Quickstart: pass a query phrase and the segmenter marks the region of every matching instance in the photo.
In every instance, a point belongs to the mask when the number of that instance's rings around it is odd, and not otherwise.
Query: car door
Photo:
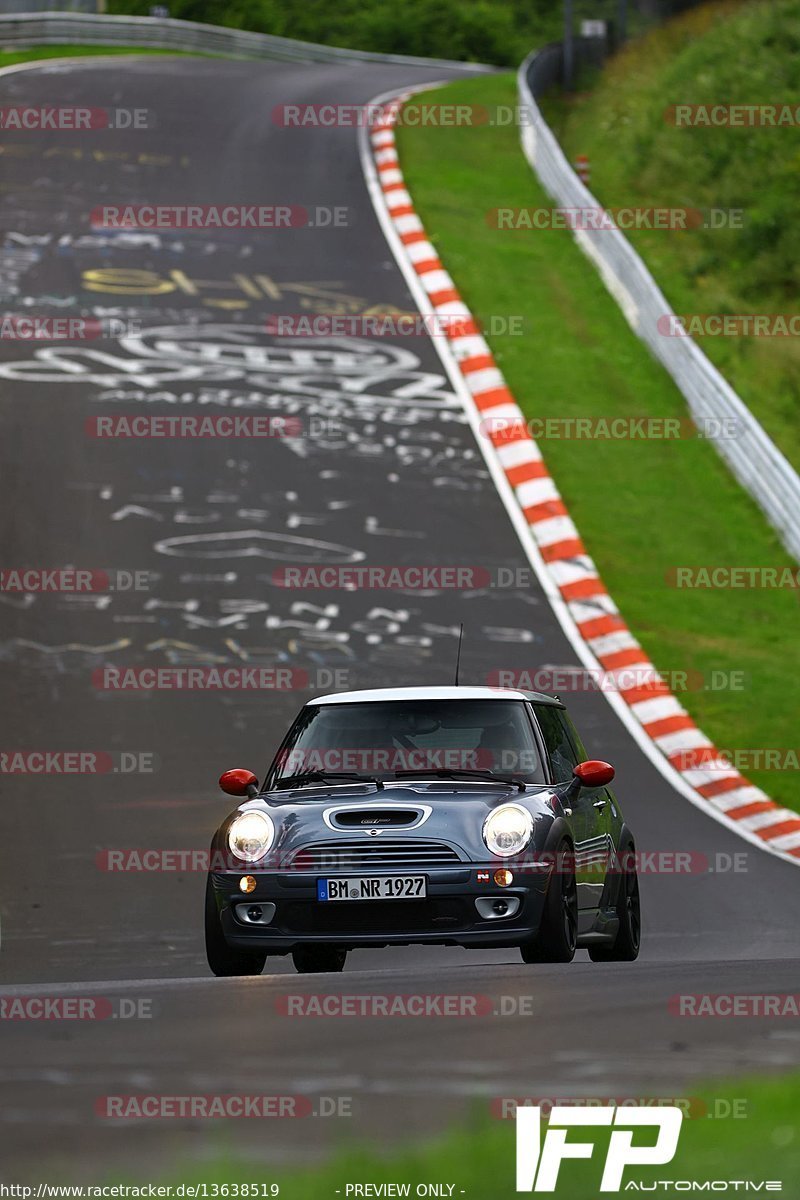
[[[608,787],[589,788],[583,787],[580,793],[581,808],[587,809],[587,824],[591,825],[591,832],[583,849],[584,863],[593,906],[597,907],[600,903],[610,865],[614,844],[612,835],[613,795]],[[559,710],[559,715],[580,762],[588,761],[589,756],[577,730],[566,710]]]
[[[575,871],[580,913],[579,932],[590,927],[603,891],[607,868],[609,821],[609,804],[605,789],[577,788],[573,773],[574,767],[587,758],[586,752],[574,727],[565,710],[554,705],[535,706],[536,715],[547,750],[553,778],[563,799],[566,788],[573,784],[563,803],[572,811],[568,818],[575,845]]]

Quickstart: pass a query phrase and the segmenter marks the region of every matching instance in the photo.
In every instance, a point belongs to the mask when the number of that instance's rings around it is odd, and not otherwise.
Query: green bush
[[[516,66],[532,47],[559,36],[561,15],[560,0],[369,0],[337,0],[335,6],[327,0],[233,0],[221,8],[218,0],[171,0],[170,16],[308,41],[382,53],[403,54]],[[148,15],[152,0],[110,0],[108,12],[120,14]]]
[[[775,0],[746,3],[730,0],[697,8],[630,45],[573,99],[548,98],[543,106],[569,157],[587,153],[592,167],[591,189],[606,205],[679,206],[742,210],[741,229],[699,229],[690,233],[635,232],[629,236],[678,313],[796,313],[800,270],[800,225],[795,218],[800,184],[800,147],[797,127],[675,127],[665,120],[665,109],[671,104],[783,104],[800,107],[800,0]],[[701,338],[701,348],[725,375],[793,464],[800,468],[800,340],[792,337]]]

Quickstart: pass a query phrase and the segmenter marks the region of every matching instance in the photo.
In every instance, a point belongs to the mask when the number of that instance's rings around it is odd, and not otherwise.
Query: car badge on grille
[[[381,829],[372,827],[364,831],[367,835],[373,837],[378,836],[384,831]]]

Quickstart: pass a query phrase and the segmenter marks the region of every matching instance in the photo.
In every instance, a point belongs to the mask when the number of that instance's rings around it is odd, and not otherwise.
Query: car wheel
[[[205,936],[207,960],[213,974],[220,977],[258,975],[263,971],[267,956],[266,952],[241,950],[229,946],[223,934],[213,888],[209,877],[207,882],[205,904]]]
[[[539,932],[533,940],[520,947],[523,960],[527,963],[544,962],[570,962],[574,957],[577,941],[578,917],[577,890],[574,868],[574,856],[571,846],[565,840],[557,851],[556,861],[561,864],[561,869],[555,869],[550,876]]]
[[[620,961],[633,961],[637,959],[640,947],[641,929],[641,915],[638,876],[636,871],[634,845],[629,842],[621,853],[621,870],[618,885],[616,912],[619,922],[618,932],[612,945],[599,945],[588,948],[590,957],[594,962]]]
[[[347,951],[335,947],[315,946],[299,947],[292,951],[293,962],[298,973],[311,973],[342,972],[347,956]]]

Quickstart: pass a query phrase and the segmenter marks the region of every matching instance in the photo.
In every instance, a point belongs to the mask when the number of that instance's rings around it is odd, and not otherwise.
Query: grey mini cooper
[[[519,947],[524,962],[568,962],[582,946],[594,961],[632,961],[640,952],[640,907],[633,838],[610,786],[615,771],[607,762],[588,760],[580,738],[560,699],[532,692],[466,686],[382,689],[331,694],[308,701],[292,724],[261,786],[252,771],[230,769],[219,779],[222,790],[242,801],[217,830],[212,842],[204,915],[208,963],[216,976],[260,974],[269,955],[291,955],[298,972],[342,970],[349,949],[414,944],[456,945],[470,948]]]

